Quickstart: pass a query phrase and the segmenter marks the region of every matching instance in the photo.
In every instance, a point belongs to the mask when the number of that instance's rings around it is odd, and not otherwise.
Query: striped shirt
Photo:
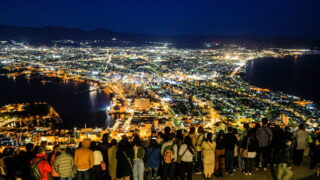
[[[74,164],[74,160],[73,160],[72,156],[64,152],[63,152],[58,156],[57,156],[54,162],[54,168],[59,174],[61,178],[63,178],[72,177],[73,175]]]

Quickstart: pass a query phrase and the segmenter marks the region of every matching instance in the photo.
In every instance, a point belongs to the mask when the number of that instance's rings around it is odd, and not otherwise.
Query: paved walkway
[[[252,174],[252,176],[245,176],[244,174],[237,170],[233,176],[228,175],[224,175],[224,177],[222,178],[217,178],[213,176],[211,179],[213,180],[217,179],[226,180],[272,180],[274,179],[272,175],[273,170],[270,170],[271,168],[268,169],[268,171],[264,172],[260,167],[259,171],[254,171]],[[293,180],[320,180],[320,178],[316,178],[312,173],[312,170],[309,169],[309,159],[308,161],[307,157],[300,167],[294,166],[294,175]],[[201,180],[204,178],[200,175],[195,175],[194,173],[193,178],[195,180]]]

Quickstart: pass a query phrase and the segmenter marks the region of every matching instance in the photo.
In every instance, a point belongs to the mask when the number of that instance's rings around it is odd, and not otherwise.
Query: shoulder
[[[102,155],[102,152],[99,150],[98,150],[94,152],[98,155]]]
[[[187,148],[187,145],[186,144],[182,144],[180,148],[183,149]]]
[[[39,164],[45,165],[49,164],[49,163],[46,159],[42,158],[41,157]]]
[[[166,147],[168,144],[168,142],[164,142],[162,145],[162,147]]]
[[[236,139],[237,139],[237,136],[234,134],[232,134],[232,137]]]

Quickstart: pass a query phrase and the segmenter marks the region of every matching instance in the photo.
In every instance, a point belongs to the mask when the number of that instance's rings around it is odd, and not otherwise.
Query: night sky
[[[0,24],[37,27],[48,26],[56,26],[75,27],[89,30],[97,28],[107,28],[115,31],[148,34],[175,35],[242,35],[265,36],[288,36],[311,37],[320,37],[320,0],[0,0]]]

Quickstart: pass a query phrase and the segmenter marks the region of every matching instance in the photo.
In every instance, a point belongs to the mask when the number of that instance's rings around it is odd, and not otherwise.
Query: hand
[[[287,169],[292,170],[294,169],[292,168],[294,167],[290,166],[288,167],[287,168]]]

